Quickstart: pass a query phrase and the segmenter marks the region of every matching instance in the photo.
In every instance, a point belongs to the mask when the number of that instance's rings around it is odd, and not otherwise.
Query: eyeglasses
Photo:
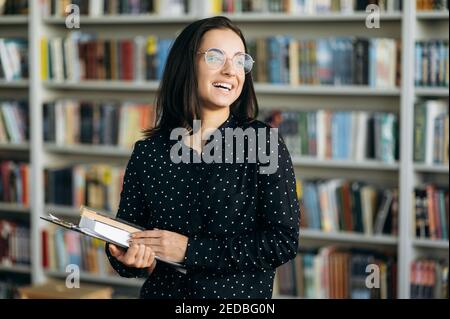
[[[222,67],[225,63],[228,58],[223,50],[216,48],[210,48],[203,52],[198,52],[198,54],[204,54],[206,64],[213,69],[217,69]],[[249,54],[243,53],[238,53],[233,56],[232,61],[235,68],[239,71],[244,71],[247,75],[252,69],[254,61],[255,62]]]

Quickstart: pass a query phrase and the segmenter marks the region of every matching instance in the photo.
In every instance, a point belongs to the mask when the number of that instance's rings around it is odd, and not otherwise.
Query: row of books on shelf
[[[105,246],[104,242],[81,234],[77,232],[69,231],[55,225],[50,225],[42,231],[42,257],[43,267],[49,270],[65,272],[67,265],[71,264],[80,266],[80,271],[87,272],[101,276],[112,276],[117,275],[110,265],[105,252]]]
[[[436,164],[449,164],[449,124],[448,101],[444,100],[422,100],[415,103],[414,116],[414,161],[419,163]]]
[[[135,142],[142,137],[140,130],[153,126],[155,119],[155,109],[152,105],[140,103],[126,102],[89,102],[65,99],[51,102],[44,103],[44,118],[43,124],[44,134],[44,141],[56,143],[58,145],[72,145],[79,144],[102,145],[118,146],[129,150]]]
[[[445,87],[449,87],[449,51],[448,40],[428,40],[426,41],[417,41],[415,45],[415,85],[418,86]]]
[[[401,48],[400,40],[381,38],[343,37],[308,39],[294,39],[291,35],[284,36],[280,35],[265,38],[253,39],[248,40],[249,53],[253,56],[256,62],[252,74],[255,81],[280,84],[341,85],[369,85],[375,87],[392,87],[399,86],[400,80],[400,70]]]
[[[307,15],[333,13],[352,13],[356,11],[365,11],[368,5],[373,4],[377,5],[379,9],[384,12],[397,12],[402,10],[402,0],[374,0],[376,1],[367,0],[279,0],[210,0],[206,5],[202,12],[205,14],[215,14],[258,13],[284,13],[294,15],[298,14]]]
[[[20,205],[28,206],[30,198],[29,193],[30,167],[28,163],[18,162],[8,160],[4,161],[0,161],[0,200],[1,202],[22,204]]]
[[[3,0],[1,1],[0,2],[0,16],[3,15],[23,15],[28,14],[28,0]]]
[[[0,38],[0,80],[4,79],[5,80],[10,81],[24,79],[28,78],[29,74],[28,65],[29,65],[28,58],[28,42],[26,39],[18,38]]]
[[[19,222],[8,220],[0,219],[0,266],[29,265],[31,259],[30,242],[30,229],[28,225]]]
[[[298,40],[288,36],[274,36],[266,38],[252,39],[248,41],[249,52],[257,61],[254,66],[253,77],[256,82],[277,84],[340,85],[368,85],[374,87],[396,87],[400,85],[401,52],[399,40],[383,38],[359,38],[351,37],[323,38],[312,40]],[[164,67],[173,39],[162,39],[155,36],[141,36],[125,39],[98,39],[96,35],[77,32],[71,32],[67,38],[41,38],[41,47],[42,79],[59,81],[102,80],[148,81],[161,79]],[[421,41],[416,43],[416,70],[415,81],[417,86],[443,87],[449,84],[448,63],[448,41],[438,40],[434,41]],[[27,41],[23,39],[0,39],[0,77],[9,81],[28,78],[28,58]]]
[[[292,156],[309,156],[321,159],[352,160],[359,161],[370,160],[378,160],[389,163],[395,162],[399,157],[398,117],[395,113],[356,111],[340,111],[336,112],[328,110],[310,111],[284,111],[273,109],[272,111],[261,111],[261,119],[273,127],[277,127],[287,146]]]
[[[274,294],[285,296],[293,296],[302,298],[319,299],[389,299],[396,298],[397,290],[396,286],[397,278],[397,263],[395,257],[390,254],[383,254],[373,251],[339,248],[331,246],[324,246],[317,250],[301,250],[294,259],[280,266],[277,270],[274,286]],[[367,280],[369,275],[375,271],[378,275],[375,280]],[[369,286],[367,282],[374,285]]]
[[[275,13],[298,14],[321,14],[333,12],[350,13],[357,11],[365,11],[368,4],[376,4],[381,11],[394,12],[401,11],[402,7],[402,0],[378,0],[374,1],[366,0],[278,0],[204,0],[201,7],[197,8],[193,8],[198,15],[211,15],[226,14],[249,13]],[[71,0],[46,0],[43,9],[45,15],[49,15],[66,16],[64,9],[70,3],[77,4],[80,8],[81,14],[89,16],[114,15],[125,14],[157,14],[167,16],[181,16],[189,13],[189,1],[185,0]]]
[[[45,203],[50,204],[77,207],[83,205],[108,212],[115,212],[118,205],[124,176],[124,171],[123,167],[116,167],[105,164],[93,164],[91,165],[78,165],[66,167],[52,168],[47,168],[44,172],[45,196]]]
[[[29,140],[29,135],[28,106],[27,102],[21,101],[0,101],[0,143],[9,143],[14,144],[23,143]]]
[[[202,10],[202,14],[241,13],[264,13],[281,12],[291,14],[318,14],[334,12],[349,13],[357,11],[365,11],[368,5],[373,4],[377,5],[381,11],[393,12],[402,11],[402,0],[379,0],[373,1],[365,0],[269,0],[207,0]],[[79,5],[81,14],[92,16],[127,14],[185,15],[189,12],[189,0],[46,0],[41,2],[43,16],[55,15],[64,17],[67,13],[64,9],[71,4]],[[0,4],[0,15],[23,14],[28,14],[28,0],[2,0]],[[417,11],[448,10],[448,0],[416,0]]]
[[[399,84],[400,42],[392,39],[368,39],[348,37],[307,40],[296,40],[289,36],[274,36],[249,41],[249,52],[257,62],[253,74],[255,81],[279,84],[301,84],[368,85],[376,87],[394,87]],[[155,36],[139,36],[127,39],[101,39],[85,33],[74,32],[65,38],[43,38],[41,43],[42,57],[42,78],[56,81],[104,80],[148,81],[161,79],[164,66],[173,39],[160,39]]]
[[[395,257],[388,253],[384,254],[373,251],[337,248],[332,246],[326,246],[316,250],[303,250],[292,260],[278,268],[274,283],[274,295],[291,296],[302,298],[317,299],[329,298],[334,299],[342,299],[346,298],[357,299],[395,299],[397,295],[397,287],[398,265]],[[427,259],[419,259],[412,262],[410,282],[411,292],[411,298],[420,299],[448,299],[448,261]],[[377,273],[372,279],[368,277]]]
[[[319,230],[326,232],[334,232],[343,231],[361,233],[368,235],[378,235],[385,234],[397,236],[398,232],[398,190],[377,187],[363,182],[338,179],[330,180],[297,180],[297,187],[299,198],[302,202],[304,209],[301,222],[302,227]]]
[[[72,11],[67,12],[66,8],[71,4],[77,5],[79,9],[79,13],[86,16],[95,17],[107,15],[133,15],[154,14],[164,16],[181,16],[189,13],[189,0],[46,0],[41,2],[42,8],[43,16],[65,16]]]
[[[60,81],[66,80],[70,81],[91,80],[108,80],[141,81],[161,79],[164,67],[173,39],[162,39],[155,36],[140,36],[125,39],[100,39],[93,35],[73,31],[67,38],[41,38],[42,79]]]
[[[448,188],[442,188],[432,184],[427,185],[414,190],[414,201],[415,233],[416,238],[426,238],[448,240],[449,238],[449,192]]]
[[[417,11],[444,11],[444,10],[448,11],[449,9],[449,1],[447,0],[416,0],[416,7]]]
[[[419,259],[411,263],[410,297],[413,299],[449,299],[448,274],[448,261],[444,262],[439,260],[425,259]]]

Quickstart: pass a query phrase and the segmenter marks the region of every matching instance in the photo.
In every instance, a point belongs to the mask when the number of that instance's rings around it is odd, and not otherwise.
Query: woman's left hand
[[[138,232],[131,234],[129,242],[136,244],[144,244],[150,246],[157,256],[169,261],[178,262],[183,262],[185,255],[188,241],[188,237],[177,233],[165,230],[153,229],[155,230],[149,230]]]

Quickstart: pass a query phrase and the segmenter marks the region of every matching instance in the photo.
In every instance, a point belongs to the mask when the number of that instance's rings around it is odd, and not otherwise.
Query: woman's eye
[[[208,59],[208,61],[213,62],[220,62],[221,60],[220,56],[209,56]]]
[[[244,66],[245,64],[245,60],[243,58],[240,58],[236,59],[236,65],[240,66]]]

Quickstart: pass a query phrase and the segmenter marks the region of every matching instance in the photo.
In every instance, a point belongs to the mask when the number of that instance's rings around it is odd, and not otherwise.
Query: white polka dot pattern
[[[184,275],[160,262],[141,289],[141,298],[271,298],[275,268],[297,256],[300,210],[296,192],[295,177],[290,156],[282,139],[278,138],[278,168],[274,174],[266,175],[258,174],[260,163],[211,163],[174,164],[170,158],[170,148],[176,141],[170,141],[167,134],[160,133],[136,143],[125,173],[123,188],[117,217],[140,225],[148,229],[156,227],[184,234],[189,238],[185,261],[188,272]],[[111,264],[122,277],[145,277],[145,271],[124,266],[106,251]],[[224,136],[224,128],[243,127],[234,116],[230,115],[229,119],[219,128]],[[263,122],[254,121],[249,124],[254,129],[263,128],[270,130]],[[266,144],[269,151],[269,138]]]

